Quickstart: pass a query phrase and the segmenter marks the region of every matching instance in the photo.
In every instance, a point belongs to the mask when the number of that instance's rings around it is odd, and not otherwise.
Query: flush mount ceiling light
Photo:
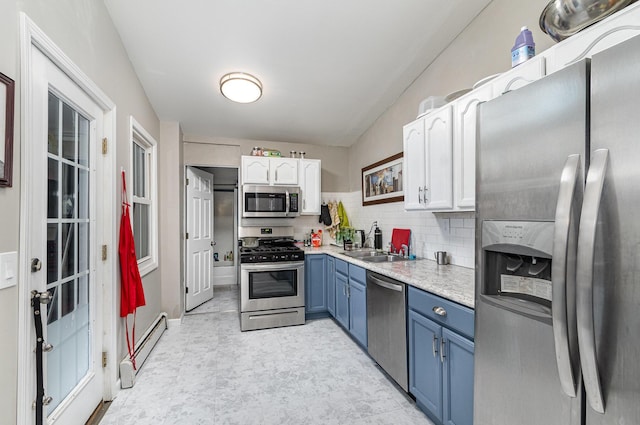
[[[224,75],[220,80],[220,91],[225,97],[235,102],[242,103],[249,103],[254,102],[260,98],[262,93],[262,84],[257,78],[249,74],[240,72],[235,72]]]

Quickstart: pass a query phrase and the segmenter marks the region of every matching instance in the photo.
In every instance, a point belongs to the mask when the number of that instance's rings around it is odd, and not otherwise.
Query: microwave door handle
[[[288,215],[290,211],[290,197],[288,189],[287,191],[285,191],[286,200],[285,203],[285,215]]]
[[[580,159],[580,155],[575,154],[568,157],[561,175],[559,193],[556,208],[554,229],[552,275],[552,320],[557,364],[561,386],[566,395],[573,397],[577,397],[575,367],[579,363],[575,338],[575,303],[572,296],[575,292],[575,256],[579,208],[582,203],[582,177]]]
[[[597,412],[604,413],[605,407],[597,361],[594,323],[593,302],[593,290],[595,243],[599,210],[602,198],[604,182],[608,165],[608,157],[609,151],[605,149],[600,149],[593,152],[589,169],[587,176],[579,232],[577,256],[577,291],[576,295],[578,328],[578,338],[583,378],[587,398],[591,407]]]

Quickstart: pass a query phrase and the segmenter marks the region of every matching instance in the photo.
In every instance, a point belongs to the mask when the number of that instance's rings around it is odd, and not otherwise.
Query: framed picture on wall
[[[1,73],[0,74],[0,187],[12,187],[12,174],[14,118],[14,92],[15,84],[13,80]]]
[[[362,202],[363,206],[394,202],[399,202],[404,200],[403,189],[402,185],[403,181],[402,171],[403,165],[403,154],[402,152],[377,162],[366,167],[362,168]]]

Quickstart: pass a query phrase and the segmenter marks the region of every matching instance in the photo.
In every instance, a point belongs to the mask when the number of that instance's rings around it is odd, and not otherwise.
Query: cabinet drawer
[[[363,284],[366,284],[366,271],[364,268],[351,264],[349,264],[349,278],[357,281]]]
[[[467,336],[473,339],[474,335],[474,311],[469,308],[413,287],[409,287],[408,292],[408,304],[409,308],[443,325]],[[434,311],[439,307],[445,310],[447,315],[439,315]]]
[[[349,272],[348,267],[348,263],[345,261],[339,259],[335,259],[335,267],[336,271],[346,276],[348,276]]]

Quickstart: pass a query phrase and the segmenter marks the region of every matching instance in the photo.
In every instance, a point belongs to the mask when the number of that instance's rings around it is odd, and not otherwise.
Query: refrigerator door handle
[[[600,413],[604,413],[605,407],[598,368],[595,341],[593,305],[593,288],[595,244],[598,216],[608,164],[609,151],[605,149],[598,149],[591,155],[591,162],[587,176],[579,232],[577,256],[577,291],[576,295],[578,328],[578,339],[583,378],[587,398],[592,409]]]
[[[554,229],[552,272],[552,321],[557,365],[561,386],[566,395],[573,397],[577,397],[577,373],[578,355],[575,341],[576,329],[576,312],[574,300],[575,286],[575,251],[577,236],[578,213],[582,200],[582,179],[580,155],[575,154],[568,157],[562,172],[559,193],[557,202]]]

